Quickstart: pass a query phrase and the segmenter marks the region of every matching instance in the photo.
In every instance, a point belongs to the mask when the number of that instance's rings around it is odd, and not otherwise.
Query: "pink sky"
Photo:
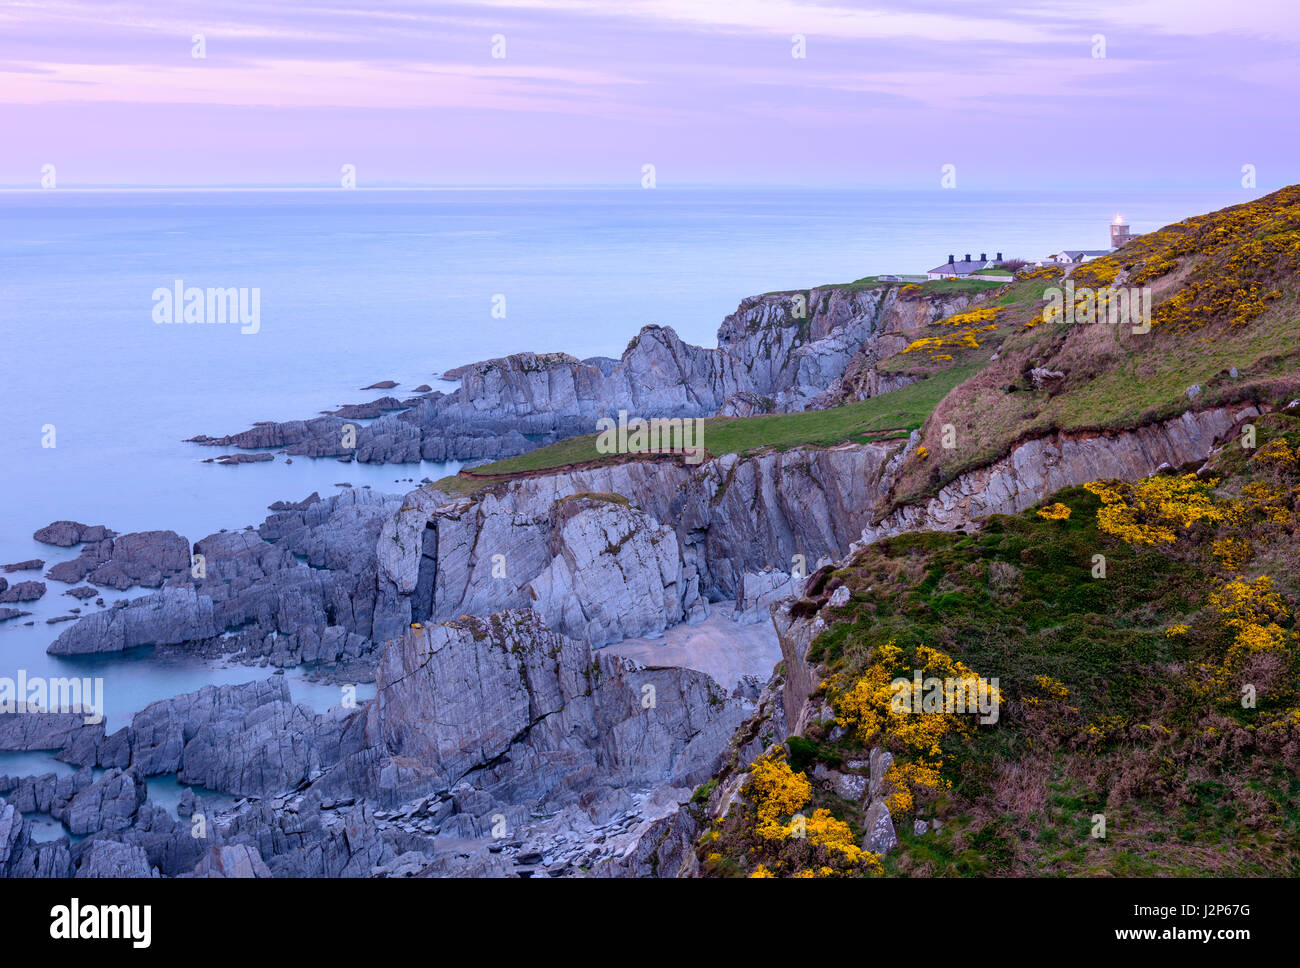
[[[1253,164],[1260,189],[1296,182],[1299,18],[1294,0],[1143,0],[970,2],[899,0],[877,5],[799,0],[509,0],[437,4],[381,0],[368,8],[343,0],[111,3],[56,0],[0,4],[0,186],[38,187],[42,165],[54,164],[60,188],[82,185],[337,185],[342,164],[355,164],[360,185],[638,184],[643,164],[655,164],[660,187],[689,183],[843,184],[937,188],[943,164],[956,165],[958,188],[1117,185],[1232,187]],[[207,57],[192,57],[193,35],[202,33]],[[803,35],[806,57],[791,57],[795,35]],[[504,37],[505,58],[492,57],[495,36]]]

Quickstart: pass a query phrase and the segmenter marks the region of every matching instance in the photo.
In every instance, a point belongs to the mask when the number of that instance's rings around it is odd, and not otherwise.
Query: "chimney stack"
[[[947,262],[948,264],[952,264],[956,261],[954,255],[949,254]]]
[[[996,253],[996,261],[1000,263],[1003,261],[1003,256],[1000,251]]]
[[[964,261],[968,262],[972,261],[969,253],[967,253],[964,257]]]
[[[987,262],[987,254],[983,252],[980,255],[980,262]]]

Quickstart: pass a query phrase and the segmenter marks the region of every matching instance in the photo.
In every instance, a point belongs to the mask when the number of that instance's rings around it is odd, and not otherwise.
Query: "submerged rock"
[[[44,561],[40,559],[31,559],[25,561],[7,564],[3,566],[3,570],[7,573],[26,570],[38,570],[44,567]]]

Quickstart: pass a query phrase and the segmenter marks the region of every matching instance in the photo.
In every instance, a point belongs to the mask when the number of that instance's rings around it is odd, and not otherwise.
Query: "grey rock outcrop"
[[[36,531],[33,535],[33,539],[39,542],[60,547],[67,547],[86,542],[98,542],[108,538],[115,537],[116,533],[101,525],[90,526],[75,521],[59,520]]]
[[[95,839],[87,844],[81,852],[75,878],[146,878],[155,875],[145,852],[141,847],[111,840]]]
[[[186,548],[184,569],[170,576],[160,591],[85,617],[65,630],[47,650],[56,655],[110,653],[143,646],[171,647],[206,654],[236,654],[248,659],[264,657],[279,667],[308,662],[347,664],[374,650],[374,641],[388,636],[408,622],[409,607],[392,599],[382,599],[377,585],[377,541],[380,528],[395,512],[401,499],[356,488],[322,501],[306,502],[270,515],[258,531],[222,532],[196,542],[193,568]]]
[[[736,622],[743,624],[754,624],[771,621],[770,610],[771,606],[796,593],[801,583],[794,574],[776,570],[769,570],[760,572],[746,572],[741,575],[737,591],[737,604],[733,617]]]
[[[243,844],[226,846],[213,846],[194,869],[193,876],[204,878],[270,878],[272,874],[255,846]]]
[[[31,602],[40,599],[46,593],[46,586],[43,582],[33,581],[24,581],[13,584],[0,593],[0,603],[6,604]]]
[[[1028,440],[1014,447],[1005,457],[958,477],[927,502],[903,506],[863,530],[857,546],[907,531],[930,530],[954,530],[988,515],[1019,513],[1059,489],[1105,478],[1136,480],[1150,475],[1163,465],[1178,467],[1208,458],[1216,443],[1242,419],[1259,415],[1259,409],[1250,405],[1186,412],[1174,418],[1128,431],[1104,433],[1057,433]]]
[[[38,570],[44,567],[45,562],[41,559],[31,559],[27,560],[3,565],[3,571],[7,573],[12,573],[17,571],[32,570]]]
[[[732,731],[753,704],[730,698],[705,674],[683,669],[647,669],[628,659],[592,651],[586,644],[548,630],[533,611],[517,610],[407,632],[387,646],[378,670],[378,693],[365,712],[365,738],[381,759],[369,758],[366,776],[384,803],[444,788],[468,778],[485,794],[475,812],[492,812],[494,802],[574,804],[586,788],[654,784],[692,787],[709,776]]]
[[[897,845],[898,840],[888,807],[882,799],[872,804],[868,810],[864,823],[863,849],[878,854],[884,854]]]
[[[341,457],[364,462],[396,462],[499,459],[595,429],[595,420],[625,411],[632,415],[683,417],[794,411],[870,395],[870,379],[859,375],[850,389],[841,388],[841,379],[852,363],[856,373],[874,373],[874,361],[903,347],[876,348],[877,339],[957,311],[972,300],[968,295],[904,292],[903,287],[884,285],[866,288],[829,287],[746,298],[719,328],[716,350],[685,344],[670,327],[646,326],[631,340],[619,361],[597,358],[581,361],[564,353],[525,353],[459,366],[443,376],[461,383],[451,394],[429,393],[401,413],[385,413],[367,425],[349,424],[347,416],[327,415],[308,420],[260,423],[237,435],[191,438],[204,445],[245,449],[282,448],[294,455]],[[376,408],[343,411],[346,415],[378,413]]]
[[[265,680],[234,686],[210,687],[149,705],[132,719],[132,769],[146,776],[175,773],[181,782],[239,796],[263,796],[291,789],[339,760],[343,716],[319,716],[306,707],[292,703],[284,676],[272,676]]]
[[[693,602],[694,588],[685,587],[681,556],[674,530],[639,511],[610,498],[580,496],[555,502],[550,530],[550,563],[526,588],[547,625],[567,636],[584,639],[592,646],[658,631],[681,621]]]

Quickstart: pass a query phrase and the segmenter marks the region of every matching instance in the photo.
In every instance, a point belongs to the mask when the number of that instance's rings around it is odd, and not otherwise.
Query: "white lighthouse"
[[[1130,227],[1124,220],[1122,215],[1117,214],[1110,225],[1110,239],[1112,249],[1122,248],[1133,237]]]

